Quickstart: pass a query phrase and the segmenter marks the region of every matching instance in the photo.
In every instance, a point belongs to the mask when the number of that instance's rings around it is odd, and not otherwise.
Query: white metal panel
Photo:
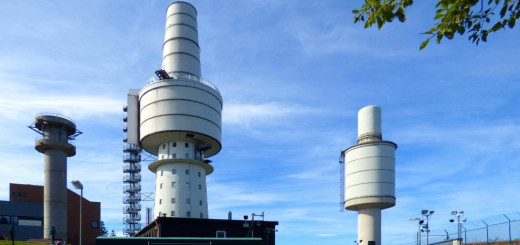
[[[132,93],[132,91],[130,91],[127,97],[127,142],[135,145],[139,145],[139,110],[138,93]]]

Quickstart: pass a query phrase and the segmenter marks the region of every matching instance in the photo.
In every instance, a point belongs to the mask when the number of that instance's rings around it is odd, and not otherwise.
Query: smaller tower
[[[345,173],[345,192],[344,208],[353,211],[358,211],[358,241],[363,241],[370,245],[381,245],[381,210],[395,206],[395,152],[397,145],[390,141],[384,141],[382,138],[381,121],[381,108],[377,106],[367,106],[358,111],[358,139],[357,144],[352,146],[341,152],[340,163],[344,163]]]
[[[35,149],[39,152],[44,154],[44,224],[43,235],[45,239],[49,239],[51,228],[55,226],[55,238],[65,241],[67,237],[67,158],[76,155],[76,147],[67,140],[73,140],[83,132],[77,130],[74,122],[61,116],[48,114],[36,116],[35,122],[28,127],[44,137],[35,141]]]

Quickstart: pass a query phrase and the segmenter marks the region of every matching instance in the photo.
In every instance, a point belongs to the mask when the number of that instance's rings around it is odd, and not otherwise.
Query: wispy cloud
[[[319,113],[320,109],[299,105],[295,105],[272,102],[257,104],[231,104],[226,106],[223,112],[223,122],[233,125],[237,125],[249,128],[255,125],[260,125],[264,126],[273,125],[279,125],[285,123],[283,122],[292,118],[290,117]]]

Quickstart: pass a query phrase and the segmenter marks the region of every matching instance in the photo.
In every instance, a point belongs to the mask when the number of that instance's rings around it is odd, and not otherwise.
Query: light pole
[[[427,244],[425,245],[429,245],[429,234],[430,230],[429,223],[429,217],[435,212],[432,210],[422,210],[421,213],[423,217],[426,217],[426,225],[425,225],[422,227],[426,229],[425,231],[427,234]]]
[[[424,222],[424,220],[419,219],[421,218],[414,217],[410,217],[409,220],[412,221],[418,221],[418,227],[417,240],[417,244],[420,245],[421,245],[421,226]]]
[[[465,219],[461,221],[461,216],[465,215],[464,214],[464,211],[452,211],[451,214],[455,216],[457,216],[458,234],[458,240],[460,245],[462,243],[461,234],[461,223],[466,222],[467,219]],[[456,221],[453,219],[448,220],[452,223],[453,223]]]
[[[82,210],[83,192],[83,187],[82,183],[78,180],[72,180],[71,182],[75,188],[80,190],[81,193],[80,198],[80,223],[79,230],[80,228],[79,237],[80,245],[83,245],[82,236],[82,224],[83,214]]]

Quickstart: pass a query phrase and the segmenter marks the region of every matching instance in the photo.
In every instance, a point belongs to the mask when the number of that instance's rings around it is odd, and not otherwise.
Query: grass
[[[14,244],[19,245],[41,245],[45,243],[33,242],[21,241],[17,241],[15,240]],[[3,240],[0,240],[0,245],[12,245],[12,241],[11,240],[7,241]]]

